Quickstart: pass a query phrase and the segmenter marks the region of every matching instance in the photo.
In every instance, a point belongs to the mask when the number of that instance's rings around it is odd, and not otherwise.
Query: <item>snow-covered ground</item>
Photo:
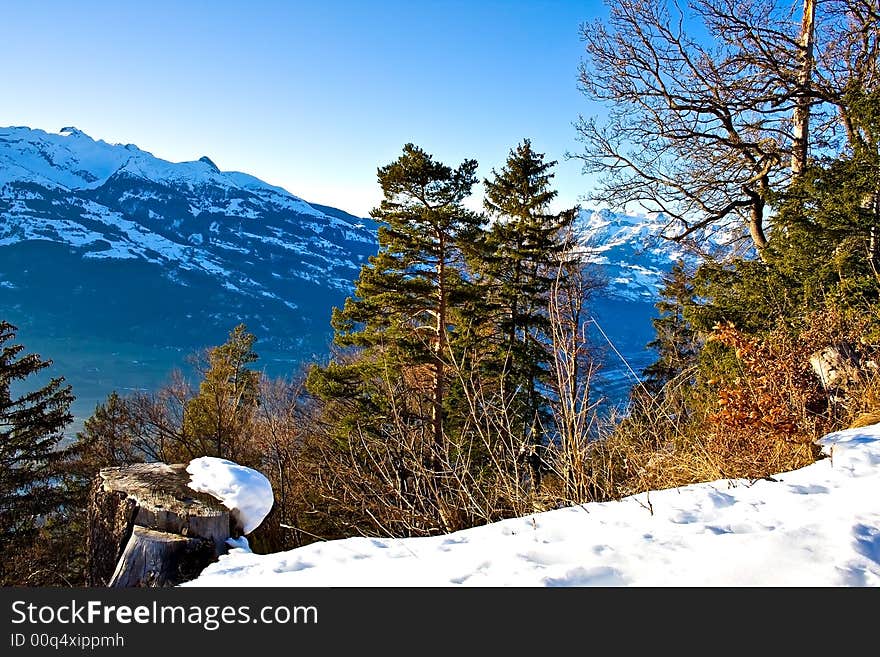
[[[185,586],[398,587],[699,586],[880,587],[880,425],[831,433],[820,441],[827,458],[801,469],[760,481],[723,480],[642,494],[614,502],[588,504],[505,521],[444,536],[412,539],[356,538],[318,543],[286,552],[264,555],[252,554],[243,541]]]

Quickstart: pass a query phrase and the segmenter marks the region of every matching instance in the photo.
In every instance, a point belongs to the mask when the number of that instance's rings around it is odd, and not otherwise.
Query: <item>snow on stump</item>
[[[197,577],[206,566],[228,550],[227,541],[251,532],[260,524],[271,508],[273,501],[270,483],[258,472],[228,461],[205,457],[186,464],[149,463],[101,469],[93,482],[89,507],[88,562],[87,585],[92,586],[130,587],[150,587],[173,586]]]
[[[213,457],[201,457],[191,461],[186,469],[191,475],[189,487],[197,491],[207,493],[219,500],[229,509],[232,516],[239,524],[244,534],[249,534],[258,527],[271,510],[274,500],[271,485],[267,478],[257,471],[227,460]]]

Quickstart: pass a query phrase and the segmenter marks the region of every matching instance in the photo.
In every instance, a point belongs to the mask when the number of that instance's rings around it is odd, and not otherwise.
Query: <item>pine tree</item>
[[[245,456],[238,451],[242,446],[241,436],[243,429],[250,420],[258,398],[259,373],[247,367],[258,360],[258,355],[252,350],[256,337],[248,332],[245,324],[239,324],[229,334],[228,340],[224,344],[208,350],[198,394],[186,404],[183,432],[186,438],[199,446],[196,453],[188,454],[189,458],[206,455],[237,460]]]
[[[510,152],[505,165],[500,171],[492,170],[493,178],[484,180],[486,195],[483,205],[494,219],[482,245],[480,260],[475,266],[493,310],[497,329],[495,357],[491,359],[508,408],[515,409],[522,437],[536,446],[543,444],[542,417],[547,405],[546,388],[548,370],[549,296],[557,277],[565,267],[564,256],[572,246],[572,224],[578,208],[553,213],[549,208],[558,193],[550,188],[556,161],[545,161],[544,155],[533,150],[527,138]]]
[[[353,296],[346,299],[343,309],[334,309],[331,320],[337,346],[359,348],[361,356],[347,362],[339,358],[324,368],[314,368],[309,378],[309,389],[325,398],[334,398],[351,407],[342,425],[366,427],[372,418],[386,417],[388,410],[388,387],[375,382],[408,375],[411,387],[423,390],[430,414],[410,419],[428,424],[435,451],[444,448],[444,423],[448,384],[447,377],[460,307],[469,287],[463,274],[463,250],[473,243],[484,219],[461,205],[475,183],[476,160],[466,160],[454,169],[439,162],[418,146],[406,144],[399,159],[378,169],[378,181],[385,197],[370,215],[381,223],[378,234],[379,252],[362,267]]]
[[[63,492],[56,484],[59,467],[67,452],[62,448],[63,430],[72,420],[70,406],[74,398],[70,385],[63,385],[63,377],[52,378],[46,385],[29,392],[13,393],[13,384],[24,385],[27,379],[49,367],[53,361],[43,359],[37,354],[22,354],[25,346],[14,343],[17,327],[5,321],[0,321],[0,554],[10,557],[28,552],[45,520],[64,503]],[[7,585],[10,578],[23,575],[8,572],[11,567],[5,558],[0,561],[0,583]]]

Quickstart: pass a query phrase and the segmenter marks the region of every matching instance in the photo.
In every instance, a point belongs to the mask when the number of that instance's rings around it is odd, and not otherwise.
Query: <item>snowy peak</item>
[[[47,184],[68,189],[84,189],[101,184],[135,153],[151,156],[137,149],[133,151],[125,146],[108,144],[102,141],[97,142],[77,129],[69,126],[54,134],[24,127],[0,127],[0,186],[9,183],[28,183]]]
[[[661,237],[668,220],[663,214],[637,215],[622,214],[604,210],[581,210],[576,220],[576,227],[581,245],[588,261],[596,265],[607,278],[609,285],[606,295],[615,298],[637,301],[655,301],[662,287],[664,276],[678,259],[688,261],[693,258],[682,246]]]
[[[191,189],[213,187],[228,196],[244,190],[267,198],[271,197],[276,205],[318,217],[325,216],[301,199],[286,191],[249,176],[235,172],[222,172],[209,157],[204,156],[195,161],[175,163],[156,157],[132,144],[111,144],[101,140],[94,140],[76,127],[68,126],[55,133],[24,127],[0,127],[0,186],[8,184],[35,184],[71,190],[93,190],[102,186],[115,175],[121,173],[163,185],[181,186]]]
[[[582,236],[587,243],[598,249],[607,250],[619,244],[628,243],[646,249],[656,249],[663,253],[682,253],[681,247],[663,238],[662,233],[668,221],[663,214],[639,215],[632,215],[617,213],[605,209],[597,211],[581,210],[576,221]]]
[[[317,299],[317,290],[333,290],[332,299],[350,291],[363,261],[376,250],[376,225],[368,219],[348,220],[343,213],[322,211],[283,189],[241,172],[222,172],[209,157],[173,164],[135,146],[97,141],[70,125],[56,134],[24,127],[0,127],[0,247],[46,242],[67,246],[85,261],[139,261],[158,266],[166,279],[178,282],[184,272],[241,297],[272,301],[292,310],[302,305],[291,292],[307,282]]]

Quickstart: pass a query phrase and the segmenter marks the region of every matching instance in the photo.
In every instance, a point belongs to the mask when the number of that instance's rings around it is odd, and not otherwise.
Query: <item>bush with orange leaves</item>
[[[763,338],[747,336],[728,323],[715,326],[707,340],[728,348],[737,357],[729,373],[706,381],[715,390],[716,408],[709,413],[706,426],[705,447],[707,454],[725,477],[759,478],[805,466],[817,458],[818,450],[813,441],[836,427],[828,396],[809,364],[809,357],[815,347],[801,335],[782,330],[773,331]]]

